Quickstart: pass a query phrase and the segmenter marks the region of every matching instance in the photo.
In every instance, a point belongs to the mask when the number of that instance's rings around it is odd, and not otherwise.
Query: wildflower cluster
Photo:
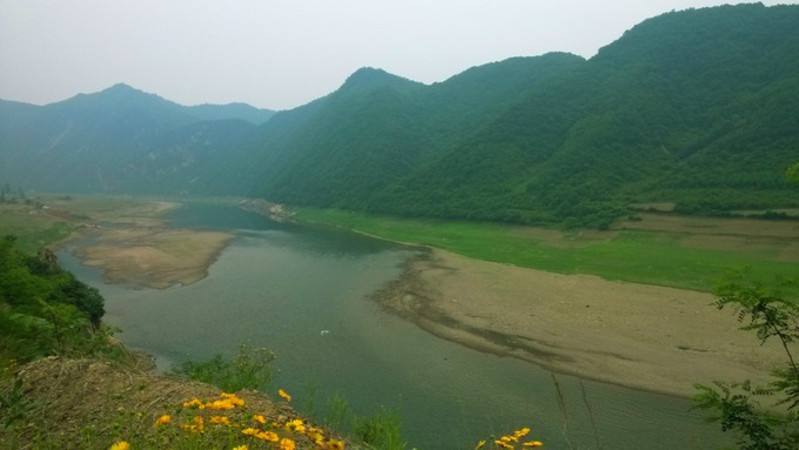
[[[300,435],[304,435],[320,449],[340,450],[344,450],[344,442],[325,436],[325,431],[320,428],[308,425],[303,419],[295,419],[279,422],[269,422],[262,416],[253,414],[252,419],[255,424],[241,430],[242,434],[248,435],[260,440],[268,442],[278,443],[280,450],[292,450],[296,447],[294,441],[289,438],[280,438],[279,433],[287,432],[295,436]]]
[[[530,433],[530,428],[525,427],[510,433],[512,434],[505,435],[493,440],[493,448],[512,449],[516,449],[518,444],[522,448],[533,448],[542,447],[543,443],[537,440],[525,441],[522,439]],[[485,447],[487,442],[486,440],[482,440],[476,445],[475,450],[481,449]]]
[[[261,448],[287,450],[295,450],[300,440],[311,443],[321,450],[331,449],[336,450],[344,448],[344,442],[325,436],[325,430],[309,425],[304,419],[292,419],[281,416],[276,420],[270,420],[265,415],[248,412],[244,400],[236,395],[222,392],[217,399],[203,400],[196,398],[184,402],[174,415],[162,415],[153,422],[153,426],[166,442],[174,443],[173,439],[188,439],[209,445],[224,442],[227,448],[242,450]],[[111,450],[126,450],[132,447],[125,441],[119,441],[112,446]],[[280,396],[287,399],[291,397],[281,390]]]

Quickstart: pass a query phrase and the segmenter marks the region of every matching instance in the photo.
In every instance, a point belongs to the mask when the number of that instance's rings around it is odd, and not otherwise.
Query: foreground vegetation
[[[794,276],[799,270],[799,259],[781,261],[778,257],[784,249],[785,240],[776,240],[756,249],[748,251],[687,247],[679,242],[687,236],[683,233],[667,232],[640,229],[609,232],[558,231],[500,224],[414,219],[372,215],[345,211],[299,208],[295,216],[298,220],[342,227],[391,240],[440,248],[472,258],[559,273],[596,275],[607,279],[706,291],[711,290],[719,278],[730,270],[748,267],[765,279]],[[798,222],[786,222],[787,227],[799,228]]]
[[[785,364],[772,370],[774,381],[764,386],[754,386],[747,380],[739,382],[716,382],[714,386],[696,385],[699,392],[694,399],[698,407],[713,412],[712,420],[719,421],[724,431],[732,431],[738,435],[738,445],[745,450],[789,450],[799,448],[799,367],[794,355],[795,349],[794,345],[799,339],[799,304],[782,293],[778,282],[767,285],[751,281],[741,273],[723,284],[717,291],[717,306],[720,310],[728,306],[737,309],[739,321],[744,323],[742,330],[754,331],[761,344],[770,339],[778,340],[785,352]]]

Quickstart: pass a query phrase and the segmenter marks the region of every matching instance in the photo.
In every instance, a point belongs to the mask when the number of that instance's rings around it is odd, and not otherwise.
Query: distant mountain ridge
[[[230,158],[236,159],[237,145],[257,128],[252,120],[267,120],[274,112],[243,105],[206,105],[187,107],[141,91],[124,84],[118,84],[97,93],[77,95],[69,99],[43,106],[36,106],[0,100],[0,178],[5,182],[32,190],[85,193],[94,192],[168,194],[200,194],[240,192],[248,188],[234,176],[219,182]]]
[[[682,212],[722,213],[733,209],[799,207],[799,188],[783,182],[784,169],[799,159],[799,34],[792,29],[799,20],[799,6],[766,6],[754,4],[671,12],[642,22],[588,60],[566,53],[513,58],[472,68],[439,83],[426,85],[373,68],[358,69],[335,92],[295,109],[273,113],[241,105],[185,107],[123,85],[41,107],[0,100],[0,181],[35,190],[164,194],[250,194],[285,203],[417,216],[531,223],[557,223],[602,227],[637,202],[674,202]]]

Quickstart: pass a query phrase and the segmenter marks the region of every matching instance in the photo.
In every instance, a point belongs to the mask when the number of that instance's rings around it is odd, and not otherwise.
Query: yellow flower
[[[235,447],[231,450],[249,450],[249,447],[246,445],[243,445]]]
[[[543,445],[543,443],[539,441],[530,441],[532,442],[527,442],[523,444],[523,447],[542,447]]]
[[[257,438],[265,441],[272,442],[278,442],[279,438],[279,436],[275,433],[270,431],[266,431],[264,432],[259,432],[254,436]]]
[[[195,398],[190,401],[186,402],[185,402],[181,405],[186,408],[191,408],[204,409],[205,405],[197,398]]]
[[[211,416],[210,418],[210,422],[214,424],[221,424],[229,426],[230,422],[228,418],[224,416]]]
[[[168,415],[162,415],[162,416],[158,418],[155,422],[154,426],[158,426],[166,424],[170,422],[172,418]]]
[[[288,438],[284,438],[280,440],[279,445],[279,449],[282,450],[295,450],[296,446],[295,442],[292,439]]]
[[[230,394],[222,392],[219,396],[233,404],[231,405],[238,406],[242,406],[245,404],[244,400],[238,397],[234,394]]]
[[[295,419],[290,421],[285,425],[285,429],[290,431],[294,431],[298,433],[305,433],[306,429],[305,425],[301,419]]]
[[[327,444],[327,448],[331,450],[344,450],[344,443],[341,441],[333,440],[331,439]]]
[[[266,420],[264,416],[262,415],[255,414],[254,416],[253,414],[253,419],[257,422],[261,423],[262,424],[266,424]]]
[[[324,440],[324,435],[318,432],[314,431],[308,431],[306,435],[307,435],[310,440],[315,443],[321,445]]]
[[[204,421],[202,417],[197,416],[192,419],[192,424],[185,424],[181,425],[181,428],[186,431],[192,432],[203,432],[204,428]]]
[[[479,450],[479,449],[483,448],[486,442],[486,440],[480,440],[476,446],[475,445],[475,450]]]
[[[290,402],[292,397],[285,391],[283,389],[279,389],[278,392],[279,396],[283,398],[288,402]]]
[[[498,445],[497,446],[505,448],[512,449],[514,448],[514,446],[509,444],[504,441],[500,440],[495,440],[494,443]]]
[[[524,427],[526,428],[523,428],[514,432],[514,436],[518,438],[526,435],[530,432],[530,428]]]
[[[205,406],[206,407],[213,410],[227,410],[234,409],[235,405],[227,399],[222,400],[214,400],[216,401],[206,403]]]
[[[256,429],[251,427],[249,427],[242,430],[242,434],[254,436],[258,434],[259,432],[260,431]]]
[[[110,447],[110,450],[129,450],[130,446],[128,442],[124,441],[119,441],[115,443]]]

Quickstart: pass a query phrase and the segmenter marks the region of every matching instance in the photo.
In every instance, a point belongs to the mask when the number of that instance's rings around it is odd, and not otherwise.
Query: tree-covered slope
[[[533,58],[517,58],[471,69],[444,82],[427,86],[397,77],[375,69],[361,69],[350,77],[339,90],[323,99],[323,103],[292,133],[263,145],[264,152],[272,155],[266,167],[262,182],[255,192],[290,203],[332,206],[361,209],[372,209],[374,195],[395,185],[418,170],[421,165],[454,146],[477,128],[494,119],[516,100],[519,94],[545,80],[560,75],[579,65],[583,60],[577,56],[565,54],[551,54]],[[279,113],[270,123],[280,119]]]
[[[0,102],[0,181],[28,190],[74,192],[158,193],[163,194],[182,193],[245,192],[246,188],[237,185],[241,179],[234,176],[224,180],[218,172],[223,169],[237,170],[226,165],[257,126],[244,119],[253,119],[258,110],[233,105],[186,107],[120,84],[95,94],[81,94],[67,100],[42,107],[13,102]]]
[[[362,170],[349,171],[349,180],[327,196],[316,196],[313,189],[282,190],[283,183],[265,184],[264,195],[275,200],[415,215],[529,222],[562,221],[577,224],[602,225],[633,201],[673,201],[686,211],[797,205],[797,189],[783,183],[783,171],[799,156],[799,83],[799,35],[792,30],[799,21],[799,6],[764,7],[758,4],[673,12],[642,22],[588,61],[573,61],[548,72],[544,63],[534,69],[540,79],[514,84],[511,76],[491,78],[491,72],[503,68],[510,74],[519,74],[518,61],[513,60],[468,71],[441,84],[421,89],[402,97],[417,108],[406,121],[396,108],[383,118],[397,125],[410,126],[416,118],[415,141],[436,150],[426,151],[409,147],[407,139],[393,141],[411,153],[424,155],[409,167],[406,161],[380,160],[387,166],[395,165],[395,176],[382,184],[362,184]],[[317,184],[331,171],[346,172],[346,163],[319,150],[311,158],[314,172],[286,165],[281,178],[300,180],[306,188]],[[375,152],[391,147],[384,133],[379,147],[353,141],[360,137],[341,133],[335,138]],[[380,122],[379,109],[371,109],[370,123]],[[368,150],[356,150],[365,158],[381,160]],[[331,138],[321,133],[318,142]],[[485,76],[482,86],[473,82]]]

